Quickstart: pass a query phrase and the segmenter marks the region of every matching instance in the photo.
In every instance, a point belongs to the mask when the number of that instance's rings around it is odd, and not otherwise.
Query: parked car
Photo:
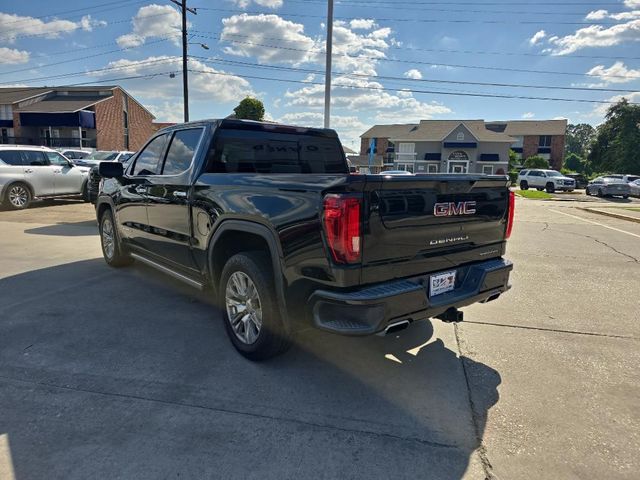
[[[69,159],[76,163],[75,160],[80,160],[85,158],[92,153],[90,150],[70,149],[59,149],[60,153]]]
[[[639,197],[640,197],[640,179],[639,179],[629,183],[630,191],[630,196]]]
[[[90,168],[88,179],[88,186],[87,191],[88,199],[91,203],[95,204],[98,195],[100,182],[102,178],[99,173],[99,164]],[[122,163],[126,166],[132,157],[131,155],[124,154],[118,156],[116,161]]]
[[[26,209],[34,199],[52,198],[82,195],[86,200],[87,194],[87,184],[88,168],[77,167],[57,151],[44,147],[0,145],[0,197],[2,204],[13,209]]]
[[[630,183],[639,179],[640,179],[640,176],[636,175],[630,175],[615,174],[611,174],[606,176],[609,177],[619,179],[624,181],[625,182]]]
[[[415,175],[411,172],[402,170],[386,170],[388,171],[383,171],[379,173],[382,175],[391,175],[408,176]]]
[[[519,172],[517,183],[523,191],[529,188],[535,188],[540,191],[545,190],[549,193],[553,193],[557,190],[572,192],[576,187],[576,181],[554,170],[540,169],[526,169]]]
[[[601,176],[591,181],[588,185],[585,191],[587,195],[597,195],[598,197],[619,196],[626,199],[630,194],[630,185],[622,179],[610,176]]]
[[[565,176],[574,180],[575,182],[576,188],[583,189],[588,185],[588,180],[586,176],[582,174],[576,173],[567,173],[569,174],[565,174]]]
[[[83,159],[78,160],[74,163],[83,166],[91,167],[96,166],[101,162],[106,161],[122,161],[125,159],[130,157],[135,152],[127,151],[95,151]]]
[[[284,352],[300,322],[340,335],[366,335],[396,331],[416,320],[435,317],[447,321],[462,321],[461,306],[493,300],[508,290],[512,264],[503,257],[513,223],[514,198],[506,179],[476,175],[433,175],[427,176],[351,175],[337,135],[333,130],[283,126],[277,124],[225,119],[175,125],[156,132],[126,167],[117,162],[102,162],[99,168],[103,181],[96,208],[104,261],[115,268],[129,264],[134,258],[197,288],[213,286],[222,309],[227,333],[236,350],[254,361]]]

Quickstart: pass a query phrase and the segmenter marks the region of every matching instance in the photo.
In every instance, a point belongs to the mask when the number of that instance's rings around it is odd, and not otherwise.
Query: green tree
[[[516,165],[520,165],[521,164],[521,160],[519,159],[517,154],[514,150],[510,149],[508,154],[509,156],[508,165],[509,171],[516,169]]]
[[[549,169],[549,161],[539,156],[531,156],[526,159],[524,163],[524,167],[530,169]]]
[[[250,97],[245,97],[234,109],[235,116],[239,119],[245,119],[250,120],[261,121],[264,119],[265,111],[263,102],[258,99]]]
[[[631,104],[624,98],[608,109],[604,123],[597,128],[597,135],[592,144],[588,159],[592,170],[598,172],[613,172],[629,174],[640,174],[640,126],[640,105]]]
[[[565,155],[574,154],[584,158],[588,155],[590,146],[596,135],[596,131],[592,125],[582,123],[577,125],[569,124],[567,127],[565,141]]]
[[[575,172],[581,173],[585,173],[586,169],[586,164],[585,159],[575,153],[571,153],[565,157],[564,162],[564,167],[569,170]]]

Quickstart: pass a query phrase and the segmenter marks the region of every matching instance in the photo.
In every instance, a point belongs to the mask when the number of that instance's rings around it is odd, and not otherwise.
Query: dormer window
[[[458,132],[456,139],[458,141],[464,141],[465,137],[464,133],[462,132]]]

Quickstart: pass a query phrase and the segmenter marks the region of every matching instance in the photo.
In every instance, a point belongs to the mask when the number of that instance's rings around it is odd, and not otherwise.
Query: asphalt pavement
[[[640,445],[640,335],[638,301],[640,290],[640,225],[579,210],[580,202],[517,200],[516,226],[506,255],[515,262],[511,291],[494,302],[465,308],[465,322],[455,326],[437,321],[418,323],[392,337],[344,338],[309,329],[300,334],[291,351],[269,362],[251,363],[237,354],[226,337],[220,314],[208,297],[139,264],[120,270],[108,268],[102,260],[92,206],[75,202],[57,202],[20,212],[0,211],[0,478],[34,479],[47,478],[296,478],[571,479],[586,478],[637,479]]]

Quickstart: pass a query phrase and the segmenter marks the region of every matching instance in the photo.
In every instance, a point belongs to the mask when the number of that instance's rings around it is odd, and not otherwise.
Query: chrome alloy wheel
[[[259,335],[262,325],[262,311],[260,299],[255,284],[248,275],[240,271],[236,271],[230,276],[226,286],[225,297],[226,309],[231,326],[237,338],[245,344],[249,345],[255,343]]]
[[[107,216],[102,220],[101,239],[104,252],[108,259],[112,259],[114,255],[115,251],[115,242],[113,224],[110,218]]]
[[[9,191],[9,201],[13,206],[17,208],[21,208],[25,206],[28,200],[29,193],[24,186],[20,185],[16,185],[11,187]]]

